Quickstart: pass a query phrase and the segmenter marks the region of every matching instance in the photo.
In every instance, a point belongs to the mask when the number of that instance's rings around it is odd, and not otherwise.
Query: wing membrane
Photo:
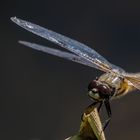
[[[16,23],[16,24],[29,31],[50,41],[72,52],[84,59],[88,61],[90,63],[92,63],[92,67],[94,67],[101,70],[105,72],[111,72],[120,73],[118,72],[122,71],[119,67],[115,66],[110,63],[103,57],[94,50],[83,44],[79,42],[62,35],[61,35],[57,33],[42,27],[38,25],[34,24],[30,22],[25,21],[15,17],[14,17],[10,19]]]
[[[136,78],[140,78],[140,72],[136,73],[125,73],[125,76]]]
[[[140,90],[140,73],[125,73],[124,77],[131,82],[132,85],[136,88]]]
[[[84,44],[69,38],[65,36],[52,31],[35,24],[20,19],[15,17],[12,17],[11,20],[21,27],[35,34],[52,42],[72,52],[73,53],[70,53],[46,47],[40,45],[27,42],[20,42],[20,43],[32,48],[54,55],[65,58],[66,59],[92,67],[99,69],[102,71],[107,72],[111,72],[123,77],[130,81],[131,84],[136,88],[140,90],[140,73],[127,73],[122,69],[119,67],[114,65],[109,62],[103,57],[94,50],[90,48]]]
[[[51,48],[41,45],[37,44],[24,41],[19,41],[19,43],[34,49],[40,51],[53,55],[63,58],[65,58],[65,59],[73,61],[84,65],[92,67],[92,63],[88,61],[87,60],[82,58],[78,56],[68,52],[62,51],[55,49]]]

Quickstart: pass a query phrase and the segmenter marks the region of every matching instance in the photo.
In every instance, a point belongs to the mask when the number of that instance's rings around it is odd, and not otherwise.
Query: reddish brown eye
[[[109,90],[111,89],[104,85],[99,85],[98,88],[100,92],[100,93],[104,94],[108,95],[106,94],[110,95],[111,91]]]
[[[90,81],[90,85],[89,83],[88,88],[89,91],[92,90],[92,89],[97,87],[97,83],[94,79],[91,83]]]

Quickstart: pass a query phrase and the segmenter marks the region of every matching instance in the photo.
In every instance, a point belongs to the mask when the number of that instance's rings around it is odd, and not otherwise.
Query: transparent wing
[[[124,77],[128,80],[129,80],[132,85],[136,88],[140,90],[140,73],[124,73]]]
[[[125,73],[125,76],[136,78],[140,78],[140,72],[136,73]]]
[[[76,62],[84,65],[92,67],[92,63],[88,61],[87,60],[82,58],[78,56],[68,52],[62,51],[55,49],[51,48],[41,45],[37,44],[24,41],[19,41],[19,43],[34,49],[40,51],[53,55],[63,58]]]
[[[16,23],[16,24],[29,31],[50,41],[70,51],[74,53],[80,57],[86,60],[90,63],[92,63],[92,67],[94,67],[101,70],[105,72],[113,72],[119,74],[123,71],[122,69],[110,63],[103,57],[94,50],[83,44],[79,42],[64,36],[52,31],[35,24],[25,21],[15,17],[12,17],[11,20]]]

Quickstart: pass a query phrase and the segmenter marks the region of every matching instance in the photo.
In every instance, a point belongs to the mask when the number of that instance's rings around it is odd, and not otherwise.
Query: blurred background
[[[1,67],[1,81],[0,104],[0,139],[5,140],[63,140],[68,137],[73,135],[78,131],[80,122],[81,115],[85,107],[89,105],[91,101],[87,95],[87,87],[90,81],[101,74],[103,74],[98,70],[87,67],[65,60],[36,51],[18,44],[18,40],[24,40],[58,48],[59,47],[19,27],[10,21],[10,16],[15,16],[40,25],[70,37],[84,43],[94,49],[114,64],[120,66],[129,72],[136,72],[140,71],[140,2],[136,0],[131,1],[123,0],[106,1],[102,0],[98,1],[92,0],[85,1],[77,0],[78,1],[72,0],[68,1],[64,0],[14,0],[10,1],[6,0],[1,2],[0,7],[0,39]],[[105,131],[107,140],[125,140],[140,139],[140,91],[136,91],[120,99],[111,102],[112,112],[112,119],[110,125]]]

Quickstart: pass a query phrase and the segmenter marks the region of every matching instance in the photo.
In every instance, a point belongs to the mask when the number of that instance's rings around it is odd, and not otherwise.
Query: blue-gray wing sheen
[[[66,60],[71,60],[71,61],[79,63],[87,66],[92,67],[92,63],[88,61],[85,59],[83,59],[83,58],[71,53],[63,51],[56,49],[51,48],[41,45],[34,43],[32,43],[24,41],[19,41],[19,43],[31,48],[35,49],[36,50],[40,51],[53,55],[63,58],[68,59]]]
[[[47,29],[40,26],[15,17],[12,17],[11,20],[16,23],[16,24],[29,31],[52,42],[72,52],[72,53],[62,51],[55,49],[50,48],[36,44],[31,43],[23,41],[19,42],[26,46],[54,55],[76,62],[92,67],[99,69],[105,72],[111,72],[117,74],[117,75],[125,78],[136,88],[140,90],[140,78],[139,73],[137,74],[126,73],[123,69],[119,67],[114,65],[107,61],[104,57],[99,54],[94,50],[90,48],[84,44],[69,38],[63,35],[57,33],[53,31]]]
[[[122,69],[110,63],[103,57],[94,50],[90,48],[84,44],[69,38],[63,35],[59,34],[55,32],[42,27],[38,25],[34,24],[30,22],[25,21],[15,17],[12,17],[11,20],[16,23],[16,24],[29,31],[52,42],[70,51],[80,57],[84,59],[90,63],[92,63],[92,67],[94,67],[101,70],[105,72],[112,72],[119,73],[123,71]]]

